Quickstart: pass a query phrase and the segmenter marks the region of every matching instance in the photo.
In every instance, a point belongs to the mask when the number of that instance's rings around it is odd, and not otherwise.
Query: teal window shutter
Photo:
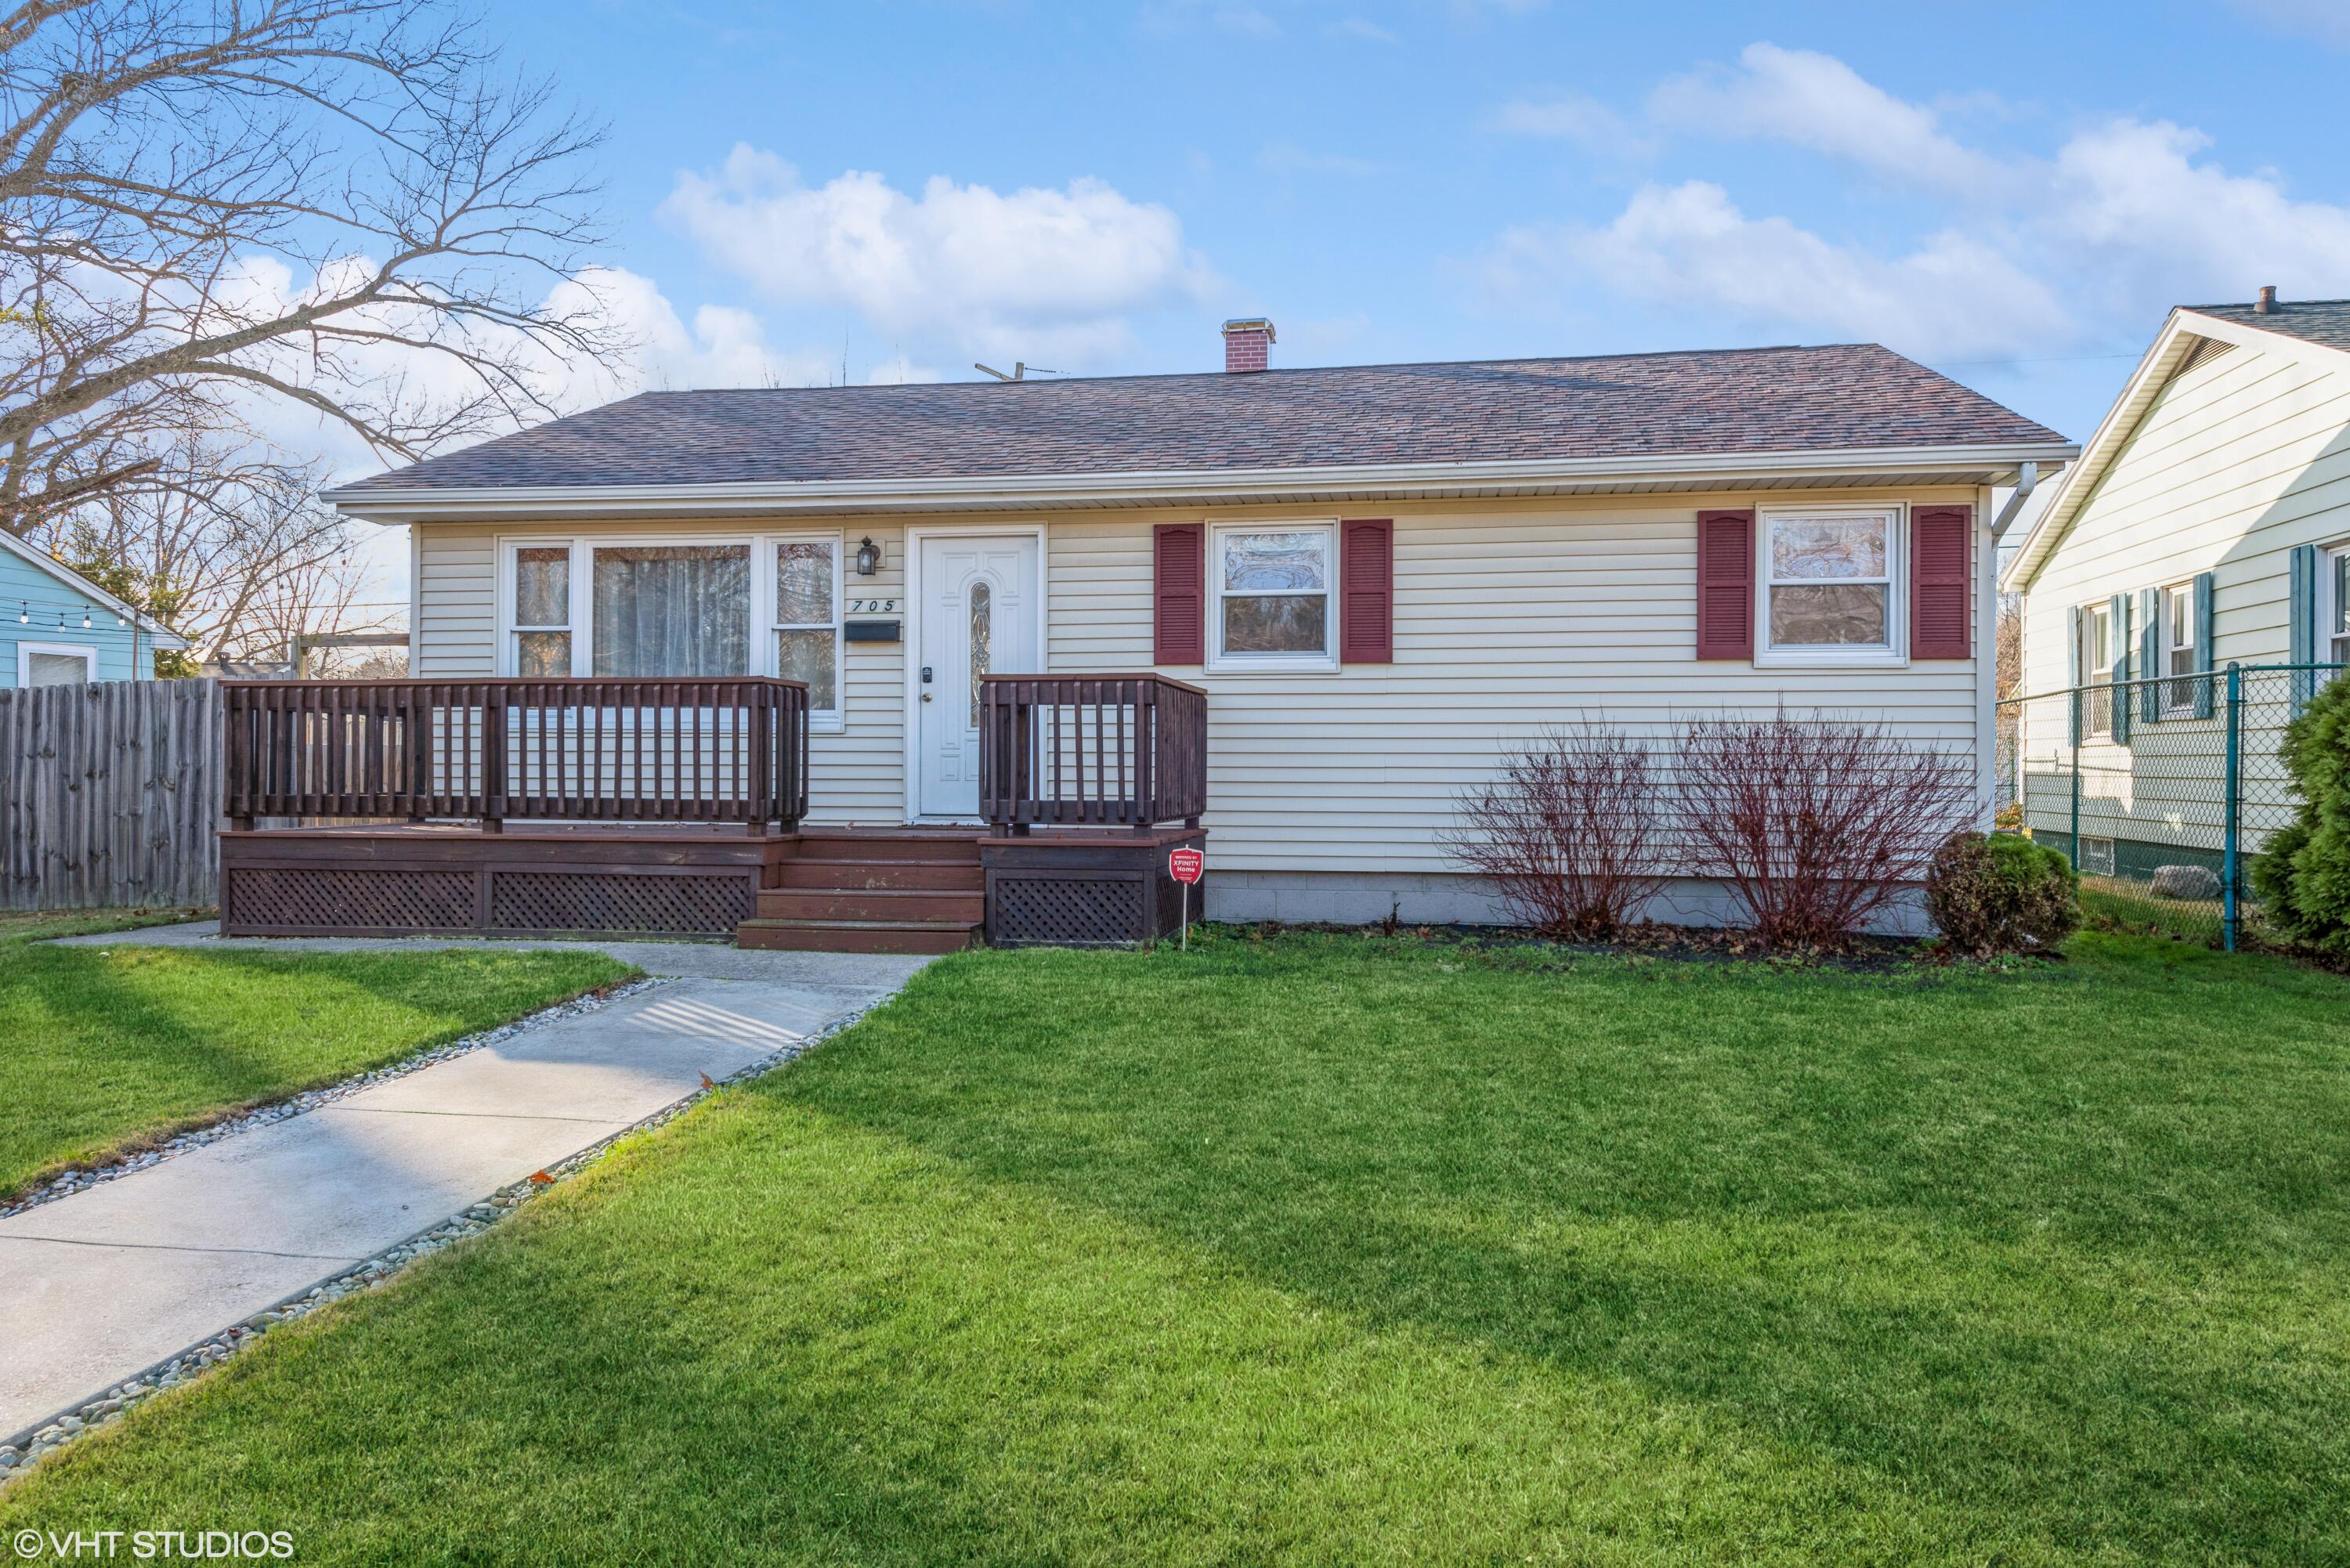
[[[2192,685],[2193,715],[2203,720],[2213,717],[2215,710],[2213,681],[2210,677],[2215,669],[2213,617],[2214,575],[2207,571],[2194,577],[2192,587],[2193,641],[2193,666],[2199,678]]]
[[[2165,673],[2164,640],[2167,630],[2163,616],[2162,589],[2147,588],[2139,592],[2139,650],[2137,675],[2141,683],[2137,691],[2140,720],[2150,724],[2160,722],[2164,714],[2167,682],[2158,678]]]
[[[2323,563],[2319,546],[2310,545],[2293,548],[2288,560],[2288,663],[2295,667],[2289,676],[2290,716],[2298,717],[2314,694],[2317,640],[2317,609],[2320,570]]]
[[[2123,683],[2129,678],[2132,661],[2130,595],[2116,592],[2109,600],[2111,644],[2114,662],[2108,678],[2113,683],[2108,689],[2111,736],[2116,744],[2129,744],[2132,715],[2127,689]]]

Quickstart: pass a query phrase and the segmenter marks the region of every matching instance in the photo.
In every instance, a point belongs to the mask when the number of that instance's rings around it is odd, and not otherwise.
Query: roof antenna
[[[1023,361],[1015,361],[1015,370],[1008,375],[983,363],[974,362],[973,368],[1001,381],[1023,381],[1029,368]],[[1055,375],[1060,372],[1038,366],[1037,372],[1042,375]]]

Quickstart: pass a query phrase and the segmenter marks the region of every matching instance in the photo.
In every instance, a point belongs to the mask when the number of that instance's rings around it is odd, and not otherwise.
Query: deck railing
[[[1174,819],[1195,827],[1207,805],[1206,691],[1156,674],[983,677],[980,701],[980,810],[996,832],[1024,831],[1032,826],[1128,826],[1141,832]]]
[[[660,680],[251,680],[224,682],[224,812],[234,826],[250,827],[256,817],[475,818],[491,833],[508,821],[743,823],[755,834],[773,822],[791,828],[806,814],[809,705],[805,683],[760,676]]]

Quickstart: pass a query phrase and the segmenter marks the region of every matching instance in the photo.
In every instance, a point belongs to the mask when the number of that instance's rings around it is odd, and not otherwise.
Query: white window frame
[[[1773,506],[1758,509],[1755,534],[1755,664],[1779,666],[1847,666],[1899,667],[1908,664],[1908,506],[1900,503]],[[1846,519],[1881,520],[1887,524],[1887,643],[1879,645],[1774,644],[1771,639],[1771,544],[1773,524],[1779,520]],[[1803,581],[1874,583],[1873,579],[1808,579]]]
[[[99,653],[95,645],[38,641],[18,641],[17,646],[17,686],[28,689],[31,685],[31,660],[34,656],[78,657],[84,661],[87,683],[96,683],[99,679]]]
[[[2191,581],[2166,586],[2158,593],[2158,613],[2160,617],[2160,677],[2163,681],[2161,709],[2166,718],[2192,716],[2194,709],[2194,669],[2197,635],[2194,585]],[[2178,628],[2174,609],[2183,604],[2185,611],[2185,641],[2174,640]],[[2178,667],[2182,653],[2187,663],[2184,670]]]
[[[2082,721],[2083,736],[2112,733],[2112,704],[2121,697],[2113,686],[2116,672],[2124,655],[2118,628],[2114,627],[2110,599],[2101,599],[2080,607],[2079,684],[2087,690]],[[2106,663],[2097,664],[2089,658],[2095,629],[2102,620],[2106,629]]]
[[[775,677],[779,672],[775,592],[778,545],[786,542],[828,542],[834,552],[835,688],[840,705],[831,712],[810,712],[810,732],[830,733],[844,729],[846,709],[844,535],[836,530],[749,535],[634,533],[550,535],[516,535],[499,537],[497,558],[497,673],[507,676],[517,674],[517,631],[557,628],[518,626],[515,620],[516,551],[525,548],[567,547],[570,554],[569,596],[572,676],[593,675],[593,554],[598,548],[667,546],[747,546],[750,553],[749,639],[751,646],[750,674]]]
[[[1339,549],[1337,520],[1334,519],[1274,519],[1212,523],[1209,525],[1206,550],[1206,670],[1224,673],[1283,673],[1331,671],[1339,669]],[[1277,533],[1318,533],[1325,540],[1325,589],[1326,607],[1324,648],[1317,652],[1228,653],[1223,650],[1224,601],[1223,541],[1235,535]],[[1231,597],[1260,597],[1249,592]]]
[[[571,676],[588,673],[584,648],[587,636],[586,595],[578,541],[567,537],[517,536],[500,540],[497,577],[498,636],[497,673],[508,677],[519,675],[518,634],[530,631],[564,630],[570,638]],[[567,609],[568,623],[563,627],[521,623],[515,618],[518,570],[517,554],[522,549],[548,549],[566,548],[569,556]]]
[[[764,624],[763,673],[780,674],[781,658],[776,633],[789,629],[829,629],[833,634],[833,681],[837,705],[830,711],[809,710],[809,727],[813,732],[838,732],[844,729],[847,697],[845,658],[845,536],[839,532],[802,532],[763,536],[754,551],[754,564],[764,576]],[[818,622],[781,622],[776,582],[782,548],[788,544],[827,544],[832,552],[832,603],[829,628]],[[759,604],[763,591],[754,589],[754,605]]]
[[[2319,588],[2319,631],[2316,649],[2319,663],[2350,663],[2350,633],[2337,633],[2333,629],[2340,623],[2339,580],[2343,568],[2340,563],[2350,558],[2350,541],[2326,546],[2320,555],[2324,566]]]

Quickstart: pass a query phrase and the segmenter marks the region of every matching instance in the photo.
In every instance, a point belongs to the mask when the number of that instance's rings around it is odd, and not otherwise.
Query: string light
[[[20,601],[20,614],[19,618],[20,624],[30,624],[29,604]]]

